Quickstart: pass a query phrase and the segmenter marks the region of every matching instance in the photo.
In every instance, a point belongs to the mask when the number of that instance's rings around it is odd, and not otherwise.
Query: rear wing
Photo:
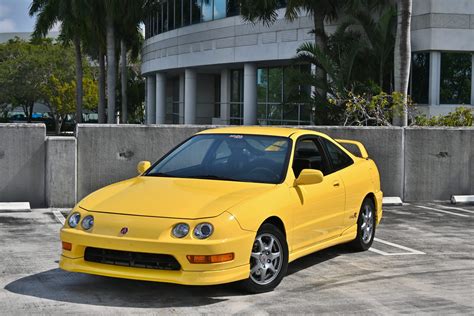
[[[358,149],[360,153],[360,157],[365,159],[369,158],[368,153],[364,145],[361,143],[357,141],[352,140],[336,139],[337,142],[341,144],[345,144],[357,146]]]

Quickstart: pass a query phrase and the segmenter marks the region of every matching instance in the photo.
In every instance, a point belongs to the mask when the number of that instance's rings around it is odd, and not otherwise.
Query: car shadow
[[[67,272],[57,268],[24,277],[14,281],[5,286],[6,290],[13,293],[57,301],[82,304],[116,307],[151,308],[182,307],[195,307],[215,304],[226,301],[231,297],[246,295],[235,283],[212,286],[187,286],[172,284],[123,279]],[[309,255],[292,262],[289,266],[287,274],[290,275],[348,252],[344,247],[338,246]]]

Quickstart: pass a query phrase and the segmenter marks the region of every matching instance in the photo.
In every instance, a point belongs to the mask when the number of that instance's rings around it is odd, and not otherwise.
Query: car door
[[[296,178],[303,169],[316,169],[321,171],[325,176],[321,183],[311,185],[297,186],[291,188],[293,197],[297,201],[294,209],[293,232],[293,251],[297,251],[325,241],[333,238],[339,235],[343,224],[342,213],[344,212],[345,196],[345,192],[343,183],[337,173],[331,173],[331,167],[324,150],[321,144],[316,136],[305,136],[297,140],[292,166]]]
[[[371,182],[366,179],[370,177],[360,165],[355,164],[353,159],[342,150],[339,145],[326,138],[321,138],[321,141],[327,153],[328,158],[332,168],[333,172],[339,174],[345,187],[346,195],[346,199],[344,219],[344,224],[346,228],[357,223],[357,215],[360,209],[363,199],[368,191],[368,184]]]

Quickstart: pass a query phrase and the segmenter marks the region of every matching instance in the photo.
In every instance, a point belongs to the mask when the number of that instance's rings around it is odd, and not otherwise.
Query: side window
[[[297,178],[303,169],[316,169],[321,171],[326,175],[327,166],[322,153],[322,149],[319,144],[315,139],[304,139],[297,142],[292,166],[295,176]]]
[[[326,149],[333,168],[333,172],[340,170],[349,166],[353,164],[353,160],[343,151],[336,145],[330,141],[326,139],[321,137],[321,141],[324,145]]]

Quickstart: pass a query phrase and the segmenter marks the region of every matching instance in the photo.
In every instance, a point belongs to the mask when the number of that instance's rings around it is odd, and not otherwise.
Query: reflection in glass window
[[[202,0],[202,21],[209,21],[213,20],[213,5],[214,1],[212,0]]]
[[[227,15],[227,4],[228,0],[214,0],[214,15],[213,19],[218,19],[225,18]]]
[[[175,0],[175,7],[174,16],[175,16],[174,20],[175,24],[175,28],[180,28],[182,25],[182,0]]]
[[[192,6],[191,11],[192,9],[192,23],[195,24],[201,22],[201,8],[202,0],[191,0]]]
[[[258,102],[265,102],[267,101],[267,97],[268,77],[268,73],[267,69],[265,69],[260,68],[257,72],[257,98]]]
[[[430,53],[414,53],[412,60],[412,73],[411,96],[414,102],[418,104],[429,104],[429,89],[430,67]]]
[[[282,96],[283,72],[283,68],[271,68],[269,69],[268,80],[268,102],[282,102]]]
[[[471,90],[472,57],[472,54],[468,53],[442,53],[441,58],[441,74],[440,97],[441,104],[470,104]]]

